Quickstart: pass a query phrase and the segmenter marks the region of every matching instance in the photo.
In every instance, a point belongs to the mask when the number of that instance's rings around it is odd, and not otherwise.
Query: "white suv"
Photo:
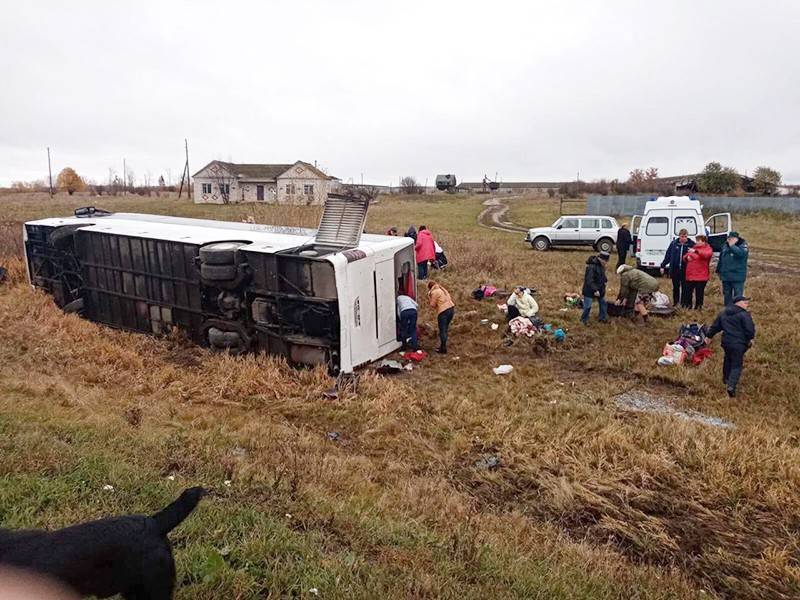
[[[597,251],[611,252],[616,241],[619,227],[617,221],[609,216],[585,215],[570,216],[561,216],[549,227],[529,228],[525,241],[529,242],[535,250],[545,251],[554,246],[577,246],[584,245],[593,247]]]

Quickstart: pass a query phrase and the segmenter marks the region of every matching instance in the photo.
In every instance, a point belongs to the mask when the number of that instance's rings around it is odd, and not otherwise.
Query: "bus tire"
[[[230,242],[220,242],[209,244],[200,248],[199,253],[201,262],[205,264],[216,265],[223,265],[234,264],[236,261],[236,253],[238,249],[247,244],[243,242],[228,241]]]
[[[238,272],[237,266],[234,264],[208,264],[202,263],[200,268],[202,280],[211,281],[229,281],[237,278]]]
[[[66,225],[57,228],[49,234],[49,243],[51,246],[60,250],[68,250],[73,243],[75,234],[78,229],[86,225]]]

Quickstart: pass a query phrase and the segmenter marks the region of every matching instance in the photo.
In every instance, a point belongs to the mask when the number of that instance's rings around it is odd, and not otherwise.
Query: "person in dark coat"
[[[584,325],[588,325],[593,300],[597,300],[599,305],[599,322],[607,322],[607,304],[605,298],[607,279],[605,269],[610,257],[609,252],[601,252],[596,256],[592,256],[587,259],[582,292],[583,296],[583,311],[581,317],[581,321]]]
[[[685,308],[691,308],[688,290],[686,284],[686,264],[683,258],[694,245],[693,241],[689,240],[687,229],[680,229],[678,238],[672,241],[667,249],[665,257],[661,264],[660,269],[662,276],[668,268],[672,280],[673,292],[673,306],[677,307],[679,305]]]
[[[731,304],[732,298],[743,295],[747,272],[747,266],[749,254],[749,250],[747,242],[739,236],[738,232],[732,230],[729,234],[725,244],[720,252],[716,270],[722,283],[724,302],[726,306]]]
[[[417,236],[417,232],[416,228],[412,225],[407,229],[405,236],[411,238],[416,242]]]
[[[632,245],[632,236],[630,231],[628,228],[628,223],[622,223],[618,231],[616,245],[618,256],[618,262],[616,268],[619,268],[621,265],[626,263],[626,259],[630,248]]]
[[[706,343],[718,333],[722,331],[722,340],[721,344],[724,352],[723,373],[723,381],[726,386],[729,398],[735,397],[737,385],[743,369],[743,361],[745,353],[751,346],[756,332],[754,323],[748,310],[750,298],[740,295],[732,298],[732,303],[727,306],[718,315],[708,331]]]

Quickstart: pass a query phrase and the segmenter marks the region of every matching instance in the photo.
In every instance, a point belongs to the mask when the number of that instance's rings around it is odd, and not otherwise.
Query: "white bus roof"
[[[203,245],[220,241],[248,241],[253,243],[246,250],[267,253],[273,253],[315,243],[315,229],[200,219],[133,213],[113,213],[107,216],[48,218],[28,222],[25,224],[56,227],[64,225],[85,225],[90,230],[111,234]],[[356,249],[373,251],[407,246],[412,240],[408,238],[371,234],[363,234]]]

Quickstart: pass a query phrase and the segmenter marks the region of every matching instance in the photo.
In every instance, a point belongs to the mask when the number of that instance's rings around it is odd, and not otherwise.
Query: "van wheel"
[[[596,248],[598,251],[611,253],[613,247],[613,241],[608,238],[601,238],[596,244]]]
[[[550,247],[550,242],[547,238],[543,236],[538,236],[540,237],[535,238],[531,244],[534,250],[541,251],[547,251]]]

